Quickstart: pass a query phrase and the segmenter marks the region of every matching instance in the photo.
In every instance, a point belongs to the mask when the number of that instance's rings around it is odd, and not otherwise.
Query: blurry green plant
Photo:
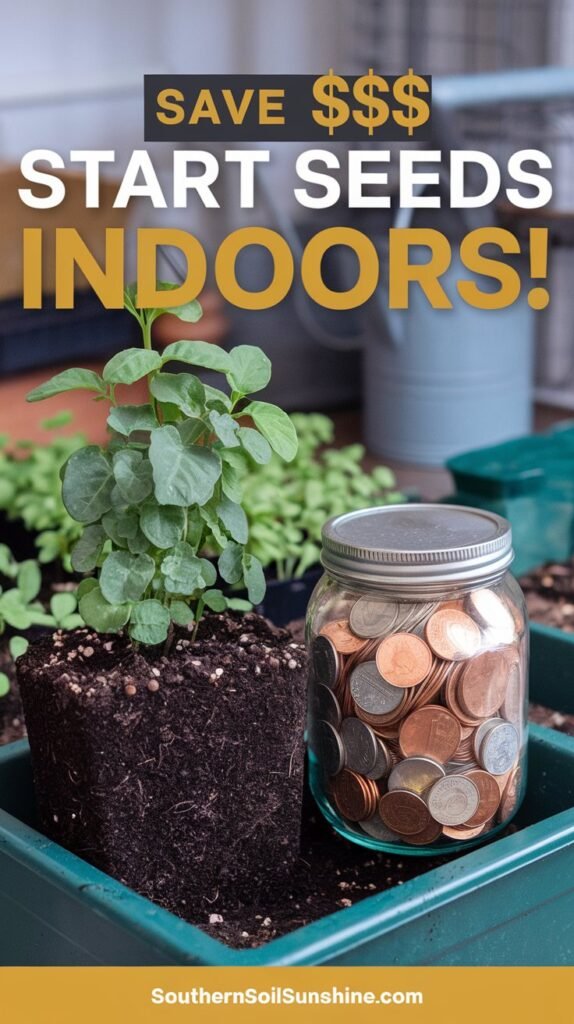
[[[67,592],[54,594],[50,601],[49,612],[39,599],[42,582],[42,576],[38,563],[32,559],[18,563],[7,545],[0,545],[0,638],[8,629],[17,630],[17,634],[10,637],[8,644],[9,652],[14,661],[27,651],[28,640],[19,634],[35,626],[60,627],[66,629],[72,629],[83,623],[76,611],[77,603],[75,594]],[[10,688],[10,682],[6,673],[0,672],[0,697],[6,696]]]
[[[62,501],[60,472],[72,453],[85,445],[86,439],[79,433],[72,436],[54,436],[47,445],[25,440],[11,443],[9,436],[0,436],[0,509],[10,521],[20,521],[35,537],[39,561],[44,564],[59,560],[70,571],[70,552],[82,532],[82,527],[69,516]],[[64,412],[42,424],[43,429],[56,430],[71,423],[71,414]]]
[[[292,414],[291,419],[299,438],[299,447],[295,458],[287,465],[274,455],[266,466],[253,462],[243,481],[243,504],[249,524],[248,550],[257,557],[268,572],[281,580],[299,577],[320,559],[322,526],[329,517],[362,508],[397,503],[406,499],[396,489],[395,477],[388,468],[380,466],[367,473],[361,468],[365,450],[361,443],[339,448],[331,447],[334,440],[334,423],[325,414]]]

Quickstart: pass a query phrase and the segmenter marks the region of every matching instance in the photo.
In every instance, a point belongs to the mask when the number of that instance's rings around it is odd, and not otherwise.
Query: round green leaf
[[[245,554],[243,561],[243,569],[244,581],[247,589],[249,600],[254,604],[259,604],[265,595],[266,587],[266,583],[265,578],[261,564],[255,556],[250,554]]]
[[[263,465],[267,464],[270,460],[272,456],[272,450],[270,445],[263,435],[259,431],[249,427],[240,427],[238,434],[240,442],[243,447],[256,463]]]
[[[103,564],[100,575],[100,586],[103,596],[110,604],[119,605],[129,602],[136,602],[140,600],[155,575],[155,561],[147,554],[133,555],[126,551],[115,551],[108,555]]]
[[[185,542],[179,542],[161,563],[161,571],[164,578],[164,585],[167,593],[189,596],[196,590],[215,582],[216,574],[214,569],[210,562],[205,559],[197,557],[190,545]]]
[[[115,432],[127,437],[133,432],[150,431],[158,426],[157,418],[151,406],[147,404],[141,405],[129,405],[112,408],[107,421],[109,427]]]
[[[218,567],[220,575],[227,583],[232,584],[238,583],[243,577],[243,549],[241,545],[231,542],[225,548],[219,558],[218,563]]]
[[[220,589],[211,589],[204,592],[202,596],[203,603],[214,612],[219,613],[224,611],[227,606],[227,600]]]
[[[90,579],[85,579],[80,582],[76,590],[76,598],[78,603],[82,597],[89,593],[93,590],[97,588],[98,584],[96,579],[92,578],[88,578]]]
[[[220,414],[217,410],[212,410],[209,414],[209,419],[215,433],[224,446],[230,448],[237,447],[239,443],[237,433],[239,426],[237,422],[227,413]]]
[[[281,458],[288,462],[292,461],[297,453],[298,441],[295,428],[289,416],[277,406],[264,402],[256,401],[251,403],[242,411],[244,415],[251,416],[258,429]]]
[[[62,496],[65,507],[72,518],[83,523],[92,523],[99,519],[110,509],[112,504],[111,497],[114,481],[111,461],[108,455],[98,446],[88,446],[73,453],[65,466],[62,490]]]
[[[71,560],[72,568],[77,572],[91,572],[96,566],[101,555],[106,539],[106,534],[103,528],[98,524],[94,524],[86,527],[82,535],[72,550],[71,555]]]
[[[152,350],[136,348],[129,348],[118,353],[104,366],[103,377],[107,383],[130,385],[160,368],[162,364],[162,358],[158,353]]]
[[[28,560],[20,564],[18,571],[17,580],[18,589],[24,604],[28,604],[36,598],[40,590],[42,581],[41,573],[37,563],[33,560]]]
[[[13,636],[9,642],[9,649],[11,657],[15,661],[26,653],[29,646],[28,640],[20,636]]]
[[[68,592],[54,594],[50,602],[50,610],[59,625],[62,624],[63,620],[75,612],[77,605],[76,594]]]
[[[80,598],[79,611],[86,625],[100,633],[117,633],[129,621],[131,608],[129,604],[117,605],[110,604],[103,596],[100,589],[97,585],[88,591]]]
[[[177,429],[170,425],[155,429],[151,434],[150,458],[153,468],[156,500],[162,505],[174,505],[186,507],[196,504],[203,505],[211,498],[216,484],[221,474],[221,460],[216,453],[200,446],[185,443]]]
[[[159,506],[154,501],[143,506],[140,516],[140,526],[143,533],[154,546],[163,550],[173,547],[182,539],[185,526],[185,511],[181,507],[165,505]]]
[[[170,373],[159,373],[150,381],[150,391],[158,402],[174,405],[188,417],[200,417],[204,410],[205,394],[203,386],[199,378],[189,373],[174,374]]]
[[[10,681],[8,677],[4,672],[0,672],[0,698],[5,697],[9,693],[10,689]]]
[[[114,477],[121,496],[128,505],[138,505],[150,495],[153,489],[152,467],[149,461],[145,459],[141,451],[130,449],[121,449],[114,455],[113,462]]]
[[[137,642],[149,645],[155,645],[163,643],[167,638],[170,625],[170,615],[168,609],[155,599],[149,599],[134,605],[132,609],[129,629],[130,637]]]
[[[168,345],[163,353],[163,360],[164,366],[167,362],[175,361],[198,366],[218,372],[226,373],[232,368],[229,354],[216,345],[201,341],[188,341],[182,340]]]
[[[56,375],[48,381],[31,391],[27,396],[27,402],[36,402],[73,390],[89,390],[103,394],[106,390],[102,379],[98,374],[91,370],[79,368],[72,368],[64,371]]]
[[[271,378],[271,362],[262,350],[256,346],[246,345],[241,345],[233,348],[229,354],[231,367],[227,374],[231,387],[242,395],[247,395],[261,390],[266,387]]]
[[[170,615],[172,622],[182,627],[186,627],[194,621],[194,616],[192,611],[188,605],[184,602],[179,600],[173,600],[170,605]]]
[[[202,308],[200,304],[197,300],[192,300],[177,307],[162,307],[156,312],[163,312],[172,314],[182,321],[194,323],[199,321],[203,314]],[[169,292],[181,287],[179,285],[171,282],[157,281],[157,290]]]
[[[237,543],[246,544],[248,539],[248,524],[246,515],[241,505],[232,501],[224,494],[217,505],[217,513],[226,530]]]

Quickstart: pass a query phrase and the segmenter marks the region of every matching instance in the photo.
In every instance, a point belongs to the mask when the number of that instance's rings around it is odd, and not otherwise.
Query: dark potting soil
[[[574,632],[574,558],[564,563],[546,563],[533,571],[522,576],[519,581],[525,594],[529,616],[532,621],[545,625],[555,627],[569,633]]]
[[[182,629],[167,655],[160,650],[135,649],[125,637],[99,636],[87,630],[51,634],[36,641],[17,665],[30,741],[41,829],[57,841],[147,897],[178,914],[188,916],[191,907],[209,907],[226,893],[251,901],[280,882],[298,859],[303,779],[303,743],[306,697],[305,648],[258,616],[211,616],[202,621],[196,642]]]
[[[277,883],[267,895],[257,898],[253,893],[242,899],[234,887],[226,892],[197,892],[185,902],[171,897],[161,886],[134,887],[157,902],[226,944],[238,948],[256,947],[343,908],[359,902],[375,893],[385,891],[422,874],[454,858],[412,858],[375,852],[343,840],[324,820],[306,789],[303,806],[303,823],[300,854],[289,875]],[[533,705],[531,711],[532,719],[553,728],[565,728],[560,713]],[[86,652],[86,644],[95,647],[92,633],[89,642],[84,635],[80,672],[75,675],[86,675],[96,655]],[[303,640],[303,619],[291,624],[295,643]],[[71,648],[59,648],[60,660],[67,660]],[[160,688],[151,696],[156,696],[166,684],[161,669]],[[124,685],[126,674],[116,668]],[[98,654],[99,662],[108,660],[103,654]],[[125,644],[115,641],[123,650],[126,658]],[[49,645],[46,650],[49,659],[51,653]],[[70,675],[68,663],[64,672]]]

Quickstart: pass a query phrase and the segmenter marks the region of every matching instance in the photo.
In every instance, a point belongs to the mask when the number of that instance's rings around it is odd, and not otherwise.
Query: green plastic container
[[[574,634],[569,634],[557,628],[530,623],[530,661],[529,684],[531,700],[568,714],[574,714]]]
[[[390,890],[329,916],[257,950],[233,951],[141,897],[34,831],[33,795],[28,748],[23,741],[0,750],[0,918],[10,926],[0,929],[0,963],[4,965],[344,965],[568,965],[574,958],[574,740],[533,726],[530,741],[530,779],[527,796],[516,820],[520,830]]]
[[[545,561],[567,559],[574,552],[574,428],[568,423],[559,426],[547,434],[526,436],[496,446],[470,451],[449,460],[447,466],[454,478],[456,493],[446,501],[489,509],[507,518],[512,526],[515,555],[513,574],[520,575]]]

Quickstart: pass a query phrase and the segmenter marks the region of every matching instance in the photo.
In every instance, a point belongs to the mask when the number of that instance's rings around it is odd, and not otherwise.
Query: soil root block
[[[147,897],[184,916],[192,904],[207,907],[226,894],[251,904],[288,876],[299,854],[304,748],[303,740],[306,697],[305,647],[257,615],[239,617],[210,615],[200,625],[197,640],[180,630],[167,655],[160,649],[134,648],[125,637],[99,636],[88,630],[52,634],[38,640],[18,662],[18,672],[31,748],[40,826],[48,836]]]

